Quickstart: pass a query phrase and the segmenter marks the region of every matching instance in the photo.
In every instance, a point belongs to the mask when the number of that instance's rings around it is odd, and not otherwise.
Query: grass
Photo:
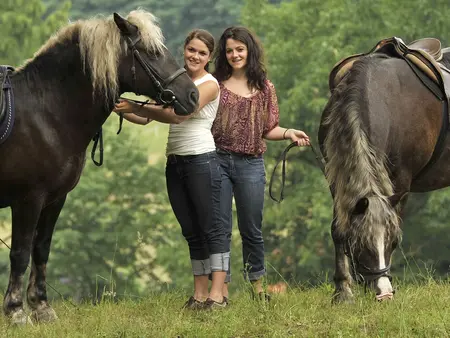
[[[26,336],[47,337],[291,337],[450,337],[450,284],[446,282],[438,282],[431,280],[421,285],[401,285],[393,302],[377,303],[371,293],[364,294],[363,288],[355,288],[356,298],[354,304],[331,305],[332,286],[328,284],[309,289],[291,288],[286,293],[275,295],[272,302],[267,304],[251,300],[244,287],[233,295],[230,306],[224,310],[212,312],[195,312],[179,310],[189,295],[182,292],[169,292],[151,295],[139,301],[126,299],[116,302],[105,299],[100,305],[80,304],[75,307],[68,302],[54,301],[52,304],[60,319],[56,323],[35,325],[22,328],[11,328],[3,315],[0,319],[0,331],[3,337],[22,337]]]

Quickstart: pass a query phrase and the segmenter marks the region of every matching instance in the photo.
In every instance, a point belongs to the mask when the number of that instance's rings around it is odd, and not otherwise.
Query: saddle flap
[[[366,55],[364,54],[355,54],[341,60],[333,66],[329,76],[329,87],[331,92],[340,82],[344,76],[353,66],[354,62],[360,58],[360,57]]]

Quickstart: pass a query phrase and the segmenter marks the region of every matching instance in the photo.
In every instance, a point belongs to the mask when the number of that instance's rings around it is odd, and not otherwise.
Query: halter
[[[382,277],[387,277],[392,282],[392,277],[390,274],[391,264],[388,264],[385,268],[379,269],[373,269],[369,268],[363,264],[355,262],[352,250],[350,250],[349,240],[348,239],[344,247],[344,254],[350,259],[351,265],[351,269],[355,278],[358,283],[365,283],[366,285]]]

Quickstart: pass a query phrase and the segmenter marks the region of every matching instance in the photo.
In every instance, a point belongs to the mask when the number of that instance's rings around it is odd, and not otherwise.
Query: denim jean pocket
[[[250,156],[245,156],[244,159],[245,162],[251,165],[259,165],[264,164],[264,160],[263,160],[262,156],[256,156],[258,157]]]

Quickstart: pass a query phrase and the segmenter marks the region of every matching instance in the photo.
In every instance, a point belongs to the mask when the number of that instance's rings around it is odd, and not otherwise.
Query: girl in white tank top
[[[190,309],[208,309],[225,307],[228,303],[223,291],[226,275],[229,265],[230,250],[226,232],[220,217],[221,173],[211,129],[219,104],[220,90],[217,80],[206,70],[214,47],[214,38],[205,30],[194,30],[186,38],[184,48],[185,69],[199,90],[199,110],[190,116],[179,116],[174,113],[172,108],[164,108],[147,105],[142,107],[127,101],[122,101],[116,105],[115,112],[124,113],[124,118],[132,122],[146,125],[151,119],[170,124],[167,148],[166,180],[168,193],[172,208],[181,226],[183,235],[188,243],[194,281],[194,293],[183,307]],[[209,275],[213,280],[209,291]]]
[[[211,129],[214,120],[216,116],[219,103],[219,93],[216,98],[204,105],[202,109],[196,113],[189,119],[179,124],[171,124],[170,126],[166,154],[187,155],[195,155],[210,152],[215,150],[215,145]],[[217,81],[211,74],[207,73],[193,82],[198,86],[208,81],[215,83],[219,89],[219,86]]]

